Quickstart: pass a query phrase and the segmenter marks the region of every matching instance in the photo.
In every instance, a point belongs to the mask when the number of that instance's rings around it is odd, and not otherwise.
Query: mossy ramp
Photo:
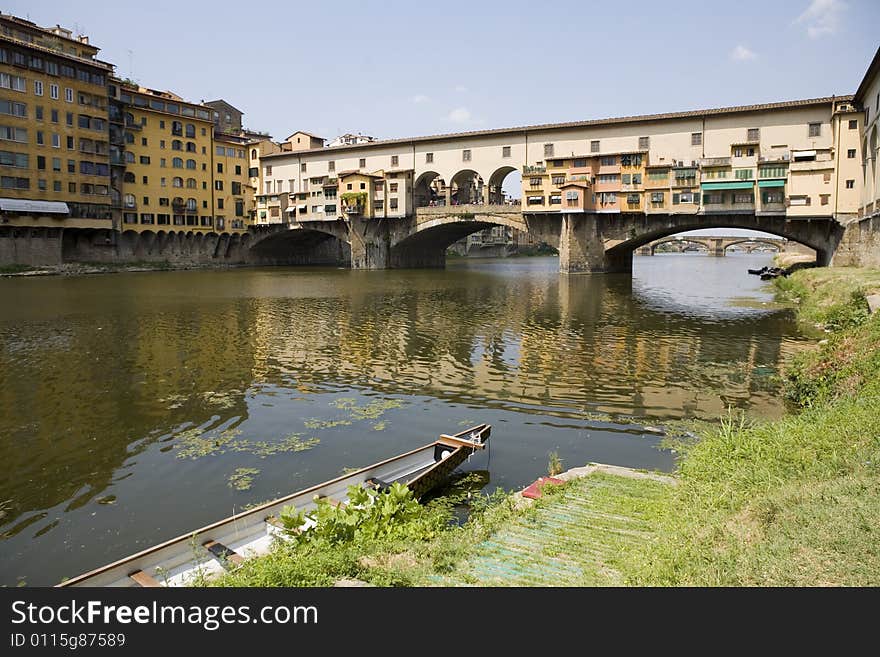
[[[560,474],[565,484],[544,486],[544,495],[537,501],[520,498],[521,513],[476,547],[471,557],[456,566],[453,572],[436,580],[436,584],[444,586],[586,586],[621,585],[626,582],[619,569],[619,557],[622,553],[647,547],[655,535],[650,519],[651,511],[673,479],[666,477],[607,466],[593,465]]]

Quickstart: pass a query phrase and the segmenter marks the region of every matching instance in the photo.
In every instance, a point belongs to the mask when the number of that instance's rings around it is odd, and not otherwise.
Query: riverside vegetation
[[[526,508],[517,496],[499,491],[488,497],[478,494],[482,483],[472,475],[463,476],[426,504],[416,504],[404,490],[391,491],[346,511],[318,508],[325,527],[279,545],[272,551],[207,584],[233,586],[324,586],[352,577],[375,585],[400,586],[483,582],[470,577],[475,556],[508,528],[533,526],[549,508],[563,509],[595,488],[598,522],[586,539],[609,549],[592,551],[593,565],[571,557],[577,569],[557,569],[556,585],[602,584],[728,586],[749,585],[792,586],[838,585],[863,586],[880,584],[880,313],[870,316],[865,296],[880,289],[880,271],[851,269],[808,269],[776,281],[780,294],[796,305],[799,319],[824,339],[789,363],[785,390],[792,410],[777,422],[754,422],[732,414],[713,427],[702,427],[699,440],[674,440],[680,452],[676,487],[610,476],[591,484],[578,479],[556,487],[535,504]],[[471,510],[463,525],[453,523],[456,508],[465,502]],[[554,536],[561,549],[576,539],[565,527]],[[628,522],[638,531],[620,531],[607,523],[610,518]],[[300,520],[296,510],[289,510],[291,523]],[[521,583],[500,579],[491,584]]]

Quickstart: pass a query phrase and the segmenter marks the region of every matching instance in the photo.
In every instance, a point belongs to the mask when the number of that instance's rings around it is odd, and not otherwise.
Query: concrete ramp
[[[472,557],[439,585],[453,586],[614,586],[626,584],[618,568],[620,556],[625,551],[647,545],[655,535],[648,513],[674,482],[673,478],[609,466],[588,466],[564,473],[560,478],[572,480],[563,490],[545,497],[532,508],[524,508],[521,514],[479,546]]]

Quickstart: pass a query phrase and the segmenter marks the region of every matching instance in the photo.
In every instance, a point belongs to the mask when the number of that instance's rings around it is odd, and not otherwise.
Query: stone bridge
[[[727,249],[736,245],[749,254],[758,249],[771,249],[777,252],[785,252],[789,240],[782,238],[769,238],[742,236],[705,236],[687,235],[661,239],[643,246],[636,250],[636,255],[655,255],[656,250],[663,245],[676,252],[683,252],[692,247],[699,247],[704,250],[710,255],[720,257],[726,255]]]
[[[843,226],[831,218],[795,219],[781,215],[732,214],[556,213],[524,213],[516,205],[462,205],[418,208],[415,214],[402,219],[344,219],[295,223],[275,226],[254,236],[251,249],[256,260],[263,262],[284,262],[294,253],[299,264],[312,248],[324,258],[331,254],[340,254],[339,262],[349,263],[355,269],[416,268],[444,267],[446,248],[466,235],[494,226],[507,226],[529,233],[535,241],[545,243],[560,250],[560,272],[631,272],[633,253],[640,248],[682,232],[711,228],[749,229],[768,233],[813,249],[819,266],[829,265],[843,234]],[[715,248],[726,248],[736,242],[723,242]],[[753,242],[755,238],[737,238],[743,242]]]

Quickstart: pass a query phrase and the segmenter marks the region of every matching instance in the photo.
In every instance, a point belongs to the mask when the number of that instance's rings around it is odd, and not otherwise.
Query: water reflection
[[[592,460],[644,467],[671,468],[671,455],[656,449],[657,436],[629,420],[655,424],[674,417],[716,417],[730,405],[767,417],[780,413],[772,372],[799,338],[789,312],[759,305],[771,297],[744,269],[767,263],[766,256],[711,258],[660,256],[637,259],[634,276],[558,276],[554,259],[454,262],[447,271],[366,272],[290,269],[135,274],[86,278],[13,279],[0,281],[0,458],[5,465],[0,483],[0,583],[49,583],[230,513],[232,509],[305,486],[431,440],[437,434],[482,421],[495,423],[491,474],[494,485],[519,486],[545,470],[547,450],[558,450],[569,466]],[[256,470],[253,487],[242,492],[228,484],[238,467]],[[740,296],[754,300],[750,307],[729,303]]]

